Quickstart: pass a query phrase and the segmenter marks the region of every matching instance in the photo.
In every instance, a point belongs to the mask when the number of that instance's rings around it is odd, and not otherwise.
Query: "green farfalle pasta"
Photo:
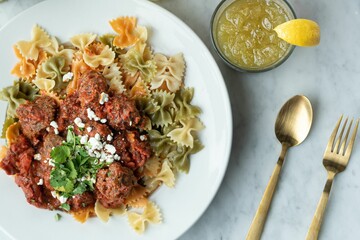
[[[157,130],[148,130],[148,135],[150,139],[150,144],[156,156],[163,158],[165,158],[169,153],[173,151],[177,148],[177,144],[175,143],[168,137],[164,134]]]
[[[10,117],[6,117],[6,118],[3,124],[1,138],[4,138],[2,139],[6,138],[6,132],[9,126],[16,122],[17,120],[17,119]]]
[[[37,89],[30,84],[22,81],[14,81],[14,82],[13,86],[11,86],[4,88],[0,91],[0,100],[7,101],[9,105],[8,104],[7,113],[7,118],[16,118],[16,110],[19,105],[25,103],[27,99],[28,100],[33,101],[38,95],[38,89]]]
[[[158,110],[159,112],[160,107],[155,100],[149,97],[140,97],[136,99],[136,104],[138,109],[143,112],[149,115],[156,113]]]
[[[40,89],[44,90],[48,92],[53,91],[57,93],[59,93],[67,87],[68,83],[63,81],[63,75],[68,72],[69,69],[67,68],[66,64],[66,60],[64,57],[60,56],[56,56],[50,58],[42,64],[38,70],[36,78],[33,82]]]
[[[154,61],[152,60],[152,56],[151,52],[145,43],[138,43],[133,47],[129,49],[127,53],[120,56],[121,62],[126,72],[133,76],[138,72],[140,72],[143,80],[146,82],[150,82],[152,78],[154,78],[156,71],[156,65]]]
[[[113,45],[114,38],[117,36],[114,34],[112,34],[108,33],[110,34],[105,34],[100,36],[99,39],[100,42],[104,44],[109,46],[116,54],[116,55],[120,55],[121,54],[125,52],[119,48]]]
[[[195,139],[194,142],[193,148],[177,145],[177,148],[169,153],[167,157],[175,168],[179,171],[183,172],[188,173],[190,168],[190,160],[189,158],[191,154],[195,154],[203,149],[204,147],[201,143],[199,139]]]
[[[152,93],[152,97],[157,104],[160,108],[154,113],[149,115],[152,121],[152,124],[158,127],[161,126],[167,126],[172,123],[173,123],[173,114],[171,110],[173,107],[173,102],[175,95],[161,90],[158,90]]]
[[[194,93],[194,89],[192,88],[181,88],[175,95],[174,102],[176,110],[175,113],[175,121],[185,120],[190,118],[197,117],[201,113],[201,109],[197,106],[191,105],[191,102],[193,98]]]

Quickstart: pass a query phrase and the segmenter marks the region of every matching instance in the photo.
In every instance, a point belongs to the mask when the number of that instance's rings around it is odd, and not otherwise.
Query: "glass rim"
[[[261,72],[265,72],[273,69],[279,66],[287,60],[295,49],[295,46],[290,44],[288,51],[277,61],[264,68],[257,69],[253,68],[246,68],[236,65],[229,60],[227,58],[223,53],[218,47],[215,38],[214,30],[215,18],[223,4],[229,1],[237,1],[235,0],[222,0],[217,6],[214,11],[211,18],[210,25],[210,29],[211,41],[214,48],[217,53],[224,62],[233,69],[238,71],[241,72],[256,73]],[[290,10],[293,16],[293,20],[297,18],[296,14],[294,10],[287,0],[274,0],[276,1],[283,2]]]

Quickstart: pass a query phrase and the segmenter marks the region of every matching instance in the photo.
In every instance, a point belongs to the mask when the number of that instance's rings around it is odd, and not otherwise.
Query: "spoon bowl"
[[[283,105],[278,114],[275,125],[275,133],[282,146],[281,153],[271,176],[253,220],[247,235],[246,240],[259,240],[261,236],[266,220],[268,213],[281,171],[287,150],[291,147],[298,145],[304,141],[308,134],[312,125],[313,113],[310,101],[304,96],[296,95],[290,99]]]
[[[284,143],[288,144],[288,147],[294,146],[298,145],[304,141],[308,134],[310,130],[312,123],[313,117],[313,113],[311,104],[307,97],[300,95],[296,95],[287,101],[280,110],[277,117],[275,125],[275,133],[278,139],[282,144]]]

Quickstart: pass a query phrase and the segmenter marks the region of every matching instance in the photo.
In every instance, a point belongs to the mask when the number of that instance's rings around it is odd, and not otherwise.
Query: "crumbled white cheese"
[[[51,191],[51,196],[52,194],[53,198],[57,198],[57,196],[56,191]]]
[[[91,137],[88,142],[89,142],[90,146],[92,150],[100,150],[104,147],[103,146],[100,140],[97,139],[93,137]]]
[[[90,126],[86,128],[87,132],[89,132],[89,134],[92,130],[92,126],[91,128]]]
[[[120,160],[121,159],[119,155],[117,154],[115,154],[114,157],[115,160]]]
[[[99,133],[96,133],[95,135],[95,139],[100,140],[101,140],[101,137]]]
[[[36,184],[39,185],[43,185],[44,182],[43,179],[39,179],[38,183]]]
[[[34,155],[34,160],[40,161],[41,159],[41,154],[38,153]]]
[[[80,143],[83,145],[87,143],[88,141],[88,135],[85,135],[80,138]]]
[[[51,126],[56,129],[58,128],[58,126],[57,122],[53,121],[51,123],[50,121],[50,126]]]
[[[144,135],[141,135],[140,138],[141,141],[144,141],[148,138]]]
[[[86,125],[82,122],[81,118],[77,117],[76,119],[75,117],[74,123],[80,128],[84,128],[85,126]]]
[[[59,134],[59,130],[56,128],[54,128],[54,132],[57,136]]]
[[[94,111],[89,108],[87,108],[87,115],[90,120],[93,120],[97,121],[94,119],[98,118],[95,113]]]
[[[51,166],[55,166],[54,161],[53,159],[48,159],[48,164]]]
[[[110,101],[109,100],[109,95],[103,92],[102,92],[100,96],[99,104],[100,103],[102,105],[106,102]]]
[[[106,123],[107,121],[107,119],[101,119],[100,122],[102,123]]]
[[[129,126],[132,126],[132,121],[130,121],[129,124]]]
[[[63,75],[63,80],[62,78],[63,82],[68,82],[73,78],[74,74],[71,72],[69,72]]]
[[[47,127],[46,130],[48,132],[50,132],[51,128],[50,130],[50,127]]]
[[[106,144],[105,147],[104,147],[107,152],[113,155],[114,154],[116,153],[116,149],[113,145],[109,144]]]
[[[107,136],[107,141],[110,141],[108,142],[112,141],[113,137],[110,135]]]
[[[60,202],[61,204],[66,203],[66,202],[68,198],[63,196],[57,196],[57,198]]]

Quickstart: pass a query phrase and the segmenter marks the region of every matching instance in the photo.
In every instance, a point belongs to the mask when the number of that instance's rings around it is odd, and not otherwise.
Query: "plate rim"
[[[224,123],[229,131],[226,138],[227,146],[225,149],[224,160],[225,161],[221,169],[218,180],[206,203],[204,202],[202,209],[196,217],[192,218],[188,225],[181,231],[177,234],[176,238],[179,238],[191,229],[195,225],[208,209],[215,198],[225,177],[229,163],[231,154],[233,139],[233,117],[229,93],[225,81],[218,64],[207,46],[194,30],[189,26],[180,18],[165,8],[149,0],[126,0],[134,2],[137,4],[147,5],[156,9],[181,26],[186,32],[186,33],[191,35],[190,37],[195,39],[202,47],[204,51],[202,53],[206,55],[206,57],[214,66],[213,70],[217,74],[216,78],[221,88],[218,90],[222,92],[225,107],[224,111],[226,115],[227,121]],[[42,5],[51,4],[51,2],[57,2],[57,0],[46,0],[37,3],[11,17],[0,29],[0,33],[12,23],[23,15]],[[0,227],[0,232],[4,233],[8,238],[15,239],[1,225]],[[88,0],[90,3],[96,0]]]

